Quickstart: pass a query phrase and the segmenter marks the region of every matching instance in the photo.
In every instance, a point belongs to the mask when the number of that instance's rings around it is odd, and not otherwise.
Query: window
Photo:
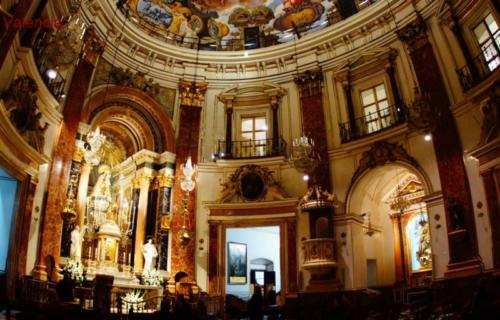
[[[368,89],[361,91],[361,99],[363,110],[363,123],[366,133],[372,133],[390,126],[392,122],[388,99],[384,84],[380,84]]]
[[[500,32],[497,24],[491,13],[490,13],[473,29],[476,38],[479,43],[482,53],[488,68],[491,71],[495,70],[500,64],[499,50],[500,46]]]
[[[267,142],[266,144],[267,134],[267,122],[265,116],[256,116],[252,117],[245,117],[241,118],[241,139],[242,137],[241,150],[242,156],[247,157],[263,156],[266,154],[266,150]]]

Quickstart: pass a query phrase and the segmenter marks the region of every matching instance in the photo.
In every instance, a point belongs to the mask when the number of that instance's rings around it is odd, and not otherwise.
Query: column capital
[[[179,84],[180,96],[180,104],[186,106],[198,107],[202,107],[205,100],[205,94],[207,90],[208,83],[204,82],[200,82],[181,80]]]
[[[83,164],[83,163],[87,163],[82,161],[84,157],[85,150],[82,148],[77,148],[74,153],[73,156],[73,161]]]
[[[309,70],[295,77],[294,81],[298,87],[300,96],[311,96],[316,94],[320,94],[322,91],[323,78],[323,74],[321,69],[317,69],[315,70]]]
[[[86,31],[84,36],[83,55],[83,59],[90,63],[95,67],[100,56],[103,53],[105,45],[104,41],[99,38],[94,28],[90,26]]]
[[[429,42],[426,34],[427,28],[425,22],[423,18],[420,14],[417,14],[417,18],[411,22],[401,29],[397,31],[398,38],[405,43],[410,53],[424,46]]]
[[[164,187],[171,188],[172,188],[174,183],[174,176],[168,175],[170,176],[163,175],[159,175],[161,176],[157,176],[160,188],[166,188]]]
[[[149,184],[152,178],[152,175],[143,172],[133,178],[133,185],[135,189],[141,188],[147,186],[149,186]]]

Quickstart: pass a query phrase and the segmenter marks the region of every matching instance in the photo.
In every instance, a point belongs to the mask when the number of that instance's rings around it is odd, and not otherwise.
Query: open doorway
[[[432,276],[432,258],[431,241],[426,203],[423,200],[428,189],[424,177],[415,170],[407,166],[398,164],[388,164],[369,170],[354,183],[349,199],[349,211],[362,217],[364,234],[362,244],[364,259],[367,263],[359,268],[366,268],[366,286],[376,286],[391,285],[395,283],[405,283],[409,285],[424,285]]]
[[[8,173],[0,166],[0,272],[5,273],[7,268],[6,264],[8,259],[8,255],[11,232],[12,221],[14,217],[15,203],[18,185],[18,181]]]
[[[226,279],[225,290],[226,294],[234,295],[244,300],[248,300],[253,292],[255,285],[261,285],[264,290],[264,294],[272,290],[278,293],[281,289],[281,270],[280,247],[280,226],[261,226],[263,227],[226,228]]]

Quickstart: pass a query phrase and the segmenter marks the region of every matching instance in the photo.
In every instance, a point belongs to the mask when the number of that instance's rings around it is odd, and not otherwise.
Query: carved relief
[[[483,121],[481,129],[481,133],[479,145],[485,144],[493,140],[499,136],[500,130],[500,87],[499,83],[496,83],[493,88],[491,93],[489,97],[482,102],[480,108],[483,115]]]
[[[364,152],[360,161],[359,166],[353,176],[352,181],[354,181],[366,170],[377,166],[381,166],[387,163],[398,161],[409,163],[415,166],[417,166],[416,160],[408,154],[406,150],[402,146],[395,143],[391,143],[384,141],[377,141],[371,146],[370,150]]]
[[[257,165],[246,165],[239,168],[229,177],[228,181],[222,184],[223,188],[217,201],[221,203],[244,201],[259,201],[282,200],[287,197],[286,193],[281,186],[275,179],[269,169],[261,167]]]
[[[36,93],[38,89],[34,80],[28,76],[21,76],[15,80],[4,94],[5,105],[12,123],[17,129],[20,135],[34,148],[41,153],[43,150],[45,139],[44,135],[48,127],[48,122],[43,125],[40,122],[42,115],[37,108],[36,101],[37,100]]]

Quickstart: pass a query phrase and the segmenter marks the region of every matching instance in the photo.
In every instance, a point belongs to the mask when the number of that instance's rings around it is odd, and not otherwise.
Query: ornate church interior
[[[500,4],[495,0],[0,0],[0,319],[500,319]]]

